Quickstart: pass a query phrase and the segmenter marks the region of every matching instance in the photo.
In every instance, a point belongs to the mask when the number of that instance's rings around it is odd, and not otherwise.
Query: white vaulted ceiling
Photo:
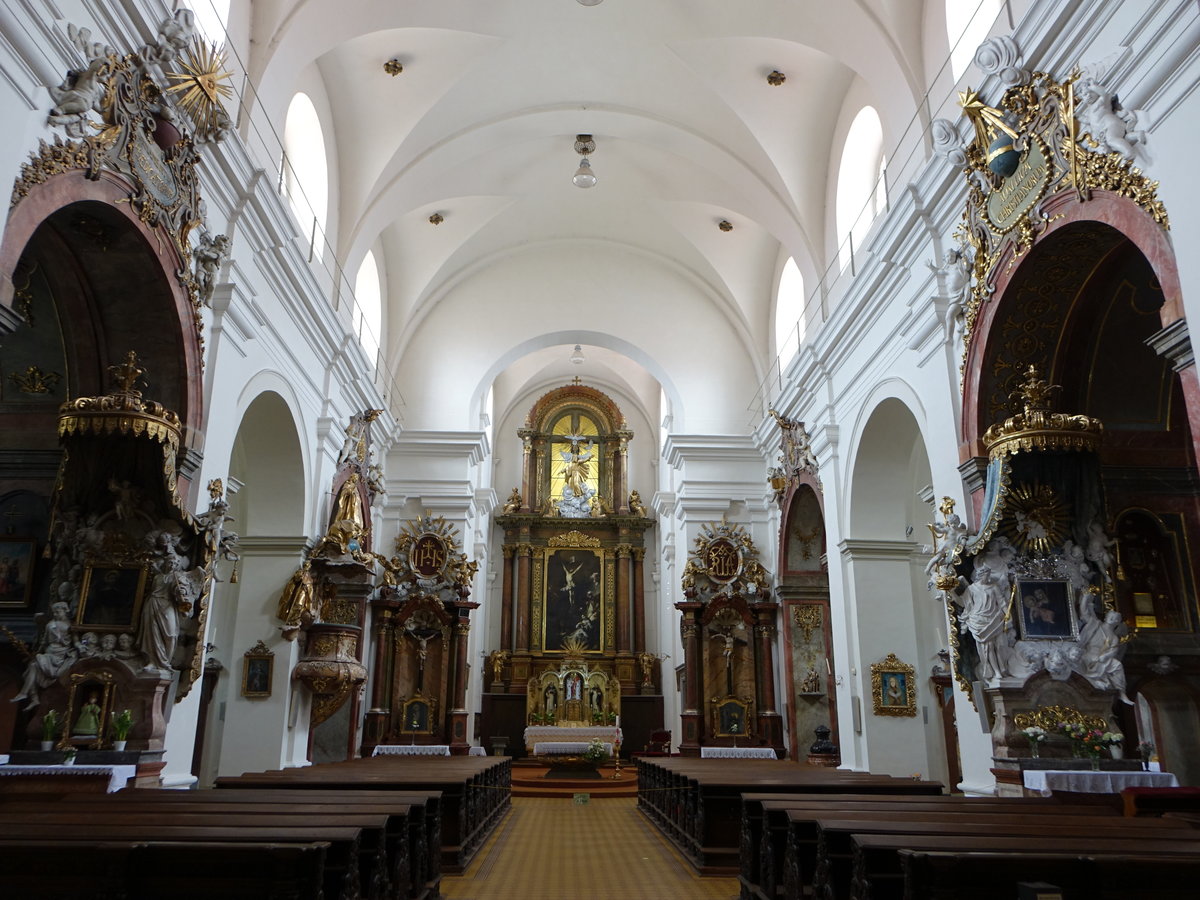
[[[281,123],[292,96],[307,91],[324,115],[330,164],[330,242],[338,261],[352,277],[368,250],[374,250],[385,280],[383,346],[407,399],[410,428],[467,428],[492,382],[522,355],[575,344],[609,348],[596,378],[630,386],[660,382],[681,406],[675,428],[717,433],[743,430],[747,404],[773,360],[774,290],[783,261],[794,255],[810,287],[836,256],[830,172],[836,172],[842,136],[854,115],[866,103],[878,109],[887,136],[904,130],[924,90],[924,0],[606,0],[595,7],[569,0],[258,0],[241,8],[242,57],[258,90],[242,121],[255,116]],[[581,190],[570,181],[579,160],[571,145],[579,132],[594,134],[594,189]],[[498,409],[517,397],[515,370],[549,378],[542,363],[511,371],[495,385],[512,393],[496,397]],[[421,385],[429,366],[444,368],[451,351],[455,372],[435,393]],[[392,78],[382,70],[394,56],[404,72]],[[786,73],[786,84],[768,86],[769,71]],[[230,32],[238,42],[238,0]]]

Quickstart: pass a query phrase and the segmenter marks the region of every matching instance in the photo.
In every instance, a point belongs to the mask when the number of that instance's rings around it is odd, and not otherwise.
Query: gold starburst
[[[232,88],[223,82],[231,78],[233,74],[225,69],[226,61],[225,53],[214,44],[209,45],[197,39],[181,56],[181,72],[169,72],[168,76],[174,83],[168,88],[168,92],[176,95],[178,103],[191,117],[198,132],[204,135],[212,132],[225,117],[223,99],[233,97]]]

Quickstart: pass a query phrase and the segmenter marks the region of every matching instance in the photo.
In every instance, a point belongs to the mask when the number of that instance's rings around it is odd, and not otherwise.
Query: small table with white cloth
[[[620,728],[616,725],[574,726],[529,726],[525,728],[524,739],[527,750],[532,751],[537,743],[546,742],[581,742],[585,744],[594,739],[613,744],[621,742],[622,737]]]
[[[1118,793],[1126,787],[1178,787],[1179,783],[1175,775],[1167,772],[1137,771],[1041,770],[1027,769],[1023,771],[1024,788],[1048,797],[1056,791],[1082,793]]]
[[[777,759],[774,749],[769,747],[752,747],[746,748],[724,747],[701,747],[701,758],[726,758],[749,759]]]
[[[372,756],[451,756],[449,745],[377,745],[374,749]]]
[[[484,747],[480,746],[470,746],[468,753],[469,756],[477,756],[481,757],[487,755]]]
[[[539,742],[534,744],[533,751],[534,756],[561,755],[582,755],[590,745],[590,741],[555,741],[553,742]],[[613,755],[613,743],[602,742],[602,746],[607,754]]]
[[[107,792],[114,792],[126,787],[129,780],[136,776],[137,765],[16,765],[6,764],[0,766],[0,777],[5,777],[43,782],[49,779],[91,777],[107,777]],[[63,783],[62,790],[68,792],[72,790],[71,785]],[[7,792],[4,787],[0,786],[0,792]]]

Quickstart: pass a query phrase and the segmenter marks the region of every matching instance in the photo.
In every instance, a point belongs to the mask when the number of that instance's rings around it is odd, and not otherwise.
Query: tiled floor
[[[697,900],[734,900],[739,892],[736,878],[701,878],[636,810],[633,799],[608,799],[580,806],[568,799],[514,798],[512,811],[463,875],[443,877],[442,894],[451,900]]]

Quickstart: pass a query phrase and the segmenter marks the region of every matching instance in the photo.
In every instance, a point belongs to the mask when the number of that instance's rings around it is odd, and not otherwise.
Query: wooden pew
[[[866,794],[822,794],[788,795],[769,793],[744,793],[743,797],[742,852],[742,869],[739,875],[743,897],[773,898],[780,891],[785,881],[784,865],[789,821],[787,810],[807,811],[819,814],[838,812],[886,812],[898,809],[915,812],[964,812],[972,814],[988,812],[1019,812],[1030,815],[1059,811],[1088,816],[1115,816],[1115,811],[1108,807],[1094,806],[1066,807],[1055,798],[977,798]],[[815,841],[808,855],[797,859],[798,871],[811,873],[815,860]]]
[[[1200,858],[1153,855],[1134,856],[1126,854],[1102,857],[1055,853],[1025,853],[916,851],[898,850],[904,875],[904,900],[955,900],[969,895],[973,900],[1010,900],[1017,897],[1017,882],[1039,881],[1065,888],[1065,894],[1101,900],[1188,900],[1195,897],[1200,876]]]
[[[277,843],[300,844],[319,842],[328,843],[324,873],[323,894],[326,900],[357,900],[364,895],[361,889],[360,850],[363,829],[357,826],[329,825],[314,822],[304,826],[271,824],[239,825],[227,822],[220,825],[141,823],[135,820],[112,822],[106,820],[103,826],[127,841],[154,843],[213,844],[240,843],[271,844]],[[68,857],[73,845],[96,841],[97,818],[85,819],[48,816],[24,816],[23,821],[13,822],[7,814],[0,823],[0,843],[23,845],[30,842],[59,841]],[[381,829],[376,837],[382,841]],[[381,845],[375,858],[381,856]]]
[[[804,794],[811,793],[893,793],[942,795],[941,784],[804,766],[788,761],[673,758],[639,759],[639,809],[671,840],[702,874],[736,875],[741,871],[742,793],[753,792]]]
[[[84,897],[99,900],[153,900],[169,896],[173,900],[277,900],[321,900],[327,842],[285,844],[265,843],[166,843],[105,840],[59,841],[28,841],[0,843],[0,869],[4,874],[5,896],[27,900],[77,900]]]
[[[854,876],[849,896],[854,900],[899,900],[904,897],[904,874],[900,852],[906,850],[926,852],[969,853],[999,853],[1024,858],[1051,850],[1054,855],[1090,856],[1112,866],[1109,861],[1123,857],[1154,857],[1164,859],[1188,859],[1195,861],[1200,853],[1200,840],[1195,831],[1158,831],[1154,836],[1130,834],[1044,835],[923,835],[859,834],[854,836]],[[825,900],[836,895],[830,893],[814,893],[814,897]]]
[[[1038,817],[1037,827],[1042,830],[1040,836],[1030,839],[1031,824],[1027,817],[996,814],[941,816],[921,814],[901,815],[889,820],[875,814],[836,813],[815,820],[810,813],[800,813],[789,827],[788,867],[800,856],[797,838],[816,830],[816,862],[811,878],[813,897],[844,900],[854,895],[852,885],[858,872],[854,841],[860,837],[894,837],[904,847],[906,841],[925,842],[941,840],[945,847],[960,839],[975,837],[985,839],[1010,837],[1028,840],[1031,847],[1045,847],[1051,835],[1055,843],[1066,839],[1086,840],[1101,835],[1137,840],[1150,835],[1167,840],[1181,833],[1166,823],[1151,821],[1142,824],[1164,826],[1133,828],[1121,817],[1081,817],[1059,816]],[[863,870],[872,875],[883,874],[902,884],[899,860],[893,853],[885,868],[870,868]],[[785,882],[790,896],[792,886],[790,878]]]
[[[511,805],[511,760],[503,757],[455,757],[443,758],[394,756],[355,760],[296,769],[278,770],[217,779],[216,788],[258,789],[282,787],[312,790],[436,790],[442,793],[440,840],[441,866],[444,871],[461,872]]]
[[[437,896],[440,889],[440,825],[439,814],[440,792],[294,790],[279,788],[274,790],[173,791],[169,790],[128,789],[111,795],[72,798],[75,803],[114,803],[143,808],[163,807],[213,811],[226,810],[233,816],[248,807],[263,806],[298,817],[305,822],[331,811],[371,811],[405,817],[404,847],[388,846],[389,876],[393,895],[416,900]],[[389,835],[389,841],[395,840],[396,835]]]

